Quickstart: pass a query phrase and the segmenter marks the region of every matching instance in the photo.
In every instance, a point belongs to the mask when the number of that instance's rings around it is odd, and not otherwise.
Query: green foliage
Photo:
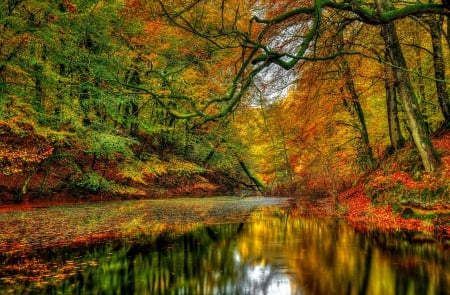
[[[167,162],[163,162],[156,158],[151,158],[144,161],[132,159],[120,165],[120,174],[121,176],[136,182],[144,184],[147,184],[149,179],[153,179],[153,178],[167,174],[169,166]]]
[[[237,10],[234,2],[223,3],[222,9],[213,2],[199,2],[180,11],[179,17],[168,23],[157,1],[41,1],[19,0],[0,4],[0,120],[18,119],[33,127],[32,135],[38,135],[54,145],[56,153],[70,155],[73,166],[88,172],[112,164],[119,176],[146,186],[159,176],[173,175],[186,178],[212,170],[223,172],[235,179],[245,177],[239,164],[239,159],[266,182],[291,182],[297,179],[306,179],[305,175],[325,175],[334,183],[334,175],[348,175],[352,164],[348,158],[366,165],[367,158],[354,159],[358,147],[347,148],[348,129],[340,127],[350,124],[347,117],[337,116],[342,98],[343,81],[321,85],[318,81],[340,80],[333,73],[336,69],[333,61],[323,66],[303,66],[299,81],[286,100],[263,97],[272,86],[256,76],[274,60],[282,66],[299,60],[286,61],[285,50],[299,47],[298,38],[285,36],[285,45],[273,44],[271,56],[258,57],[259,52],[242,51],[241,44],[252,44],[257,47],[280,37],[280,32],[287,32],[297,25],[283,20],[289,13],[273,20],[278,25],[265,27],[267,23],[257,19],[249,32],[248,19],[253,8],[246,3]],[[385,139],[371,142],[374,146],[385,144],[387,136],[384,124],[380,124],[380,111],[384,106],[384,65],[377,64],[378,57],[368,61],[352,55],[348,57],[351,71],[358,93],[369,102],[363,107],[373,114],[368,124],[370,133]],[[317,56],[333,55],[335,46],[322,46],[336,41],[333,30],[320,30],[329,22],[342,23],[341,14],[336,14],[333,18],[313,21],[305,15],[314,26],[305,26],[301,34],[306,37],[298,57],[309,57],[308,42],[317,42]],[[367,39],[362,38],[353,26],[344,27],[345,42],[343,50],[367,50],[366,55],[384,51],[378,30],[367,28]],[[437,126],[439,114],[434,96],[436,86],[427,80],[413,74],[415,88],[424,87],[422,101],[435,112],[428,114],[433,126]],[[404,46],[408,63],[418,61],[424,73],[432,73],[432,54],[415,55],[416,50],[431,52],[429,41],[423,40],[413,47]],[[183,18],[204,36],[211,36],[210,40],[189,33],[173,24]],[[103,190],[95,185],[99,179],[88,174],[80,185],[93,190]],[[412,158],[417,165],[408,167],[415,171],[421,167],[419,154],[404,160],[408,164]],[[446,191],[424,189],[419,192],[427,198]],[[246,105],[244,92],[254,85],[261,89],[249,94],[251,102]],[[254,98],[260,94],[263,114],[257,115]],[[170,11],[182,2],[160,1]],[[277,9],[267,6],[267,17],[281,13]],[[425,32],[422,27],[411,30],[412,37]],[[399,26],[410,27],[411,21],[398,20]],[[224,115],[236,110],[236,119]],[[401,39],[410,40],[409,32],[404,32]],[[269,2],[258,2],[254,4],[262,7]],[[105,179],[116,177],[105,172]],[[339,126],[329,121],[339,119]],[[308,33],[309,28],[320,31]],[[218,11],[223,19],[216,19]],[[247,39],[258,36],[258,41]],[[287,10],[299,4],[292,3]],[[353,41],[361,46],[354,48]],[[255,67],[249,68],[253,60]]]
[[[87,189],[93,192],[99,192],[108,191],[111,187],[112,183],[109,181],[104,177],[94,172],[90,172],[85,174],[78,180],[74,182],[74,185],[80,188]]]
[[[402,211],[401,216],[404,218],[426,220],[434,220],[439,216],[435,213],[424,214],[416,212],[408,207]]]
[[[112,159],[119,155],[129,158],[131,158],[134,154],[131,148],[132,145],[137,144],[137,141],[132,139],[117,135],[107,133],[95,132],[90,132],[86,138],[90,144],[90,149],[89,147],[88,153],[93,153],[95,156],[107,159]]]
[[[212,90],[206,83],[215,72],[208,60],[216,51],[204,41],[198,39],[194,46],[190,46],[194,38],[187,38],[184,33],[172,26],[161,26],[162,20],[154,21],[153,2],[137,8],[132,6],[142,4],[116,1],[74,1],[61,3],[53,1],[19,1],[20,5],[1,4],[4,9],[0,12],[0,48],[0,119],[18,118],[33,127],[33,133],[43,137],[55,147],[55,156],[47,169],[53,173],[53,168],[59,169],[54,174],[63,173],[57,183],[85,171],[82,177],[73,181],[76,186],[94,191],[115,190],[108,183],[114,174],[95,170],[100,167],[104,169],[110,164],[117,168],[117,176],[147,185],[156,177],[169,174],[179,177],[188,177],[205,171],[200,165],[184,160],[183,155],[200,164],[204,157],[193,154],[202,148],[202,139],[209,130],[195,134],[192,127],[197,121],[176,121],[159,102],[154,101],[152,97],[138,94],[122,85],[130,82],[130,73],[135,73],[132,84],[142,85],[163,94],[171,93],[178,95],[187,90],[191,93],[201,92],[202,99],[209,99],[209,94],[221,90],[218,84]],[[190,100],[166,97],[163,101],[176,109],[191,108]],[[148,34],[152,29],[150,22],[160,34]],[[221,56],[215,56],[215,61],[220,61]]]

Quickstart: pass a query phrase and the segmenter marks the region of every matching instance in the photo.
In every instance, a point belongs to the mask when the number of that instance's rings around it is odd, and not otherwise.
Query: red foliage
[[[450,132],[432,141],[438,150],[443,151],[442,166],[438,173],[420,173],[417,180],[412,177],[413,173],[402,171],[401,164],[395,160],[388,162],[383,169],[379,169],[366,178],[364,186],[362,181],[356,186],[341,193],[338,198],[340,204],[345,210],[345,217],[353,227],[363,230],[375,230],[398,231],[403,230],[415,232],[422,232],[434,234],[440,237],[450,238],[450,218],[446,219],[441,217],[426,221],[415,218],[403,218],[400,213],[394,212],[392,206],[380,205],[375,206],[367,194],[375,197],[378,201],[389,200],[390,203],[395,202],[391,197],[404,195],[419,196],[428,195],[432,192],[442,194],[446,193],[445,188],[448,187],[448,180],[450,176],[450,157],[448,153],[450,150]],[[439,205],[431,206],[434,211],[439,212],[443,210],[447,212],[448,206],[443,203]],[[440,191],[444,188],[444,192]],[[424,214],[430,214],[430,212]]]
[[[450,151],[450,132],[447,133],[442,135],[439,138],[433,139],[433,144],[435,148],[439,150],[443,150]]]
[[[346,191],[339,196],[339,202],[347,209],[345,217],[350,224],[356,228],[364,231],[374,229],[390,231],[408,230],[411,231],[434,232],[434,225],[426,224],[421,220],[417,219],[406,219],[400,216],[400,214],[394,212],[392,206],[381,206],[375,207],[365,193],[361,184],[351,189]],[[397,175],[402,177],[402,174]]]
[[[77,12],[77,6],[72,3],[70,2],[72,1],[67,0],[63,0],[62,3],[65,7],[68,12],[72,12],[73,13]]]

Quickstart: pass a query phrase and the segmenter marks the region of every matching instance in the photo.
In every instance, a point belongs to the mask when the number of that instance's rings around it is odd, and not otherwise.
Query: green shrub
[[[94,172],[84,174],[81,179],[75,182],[75,185],[81,188],[87,189],[93,192],[95,192],[108,191],[111,187],[112,183],[102,176]]]

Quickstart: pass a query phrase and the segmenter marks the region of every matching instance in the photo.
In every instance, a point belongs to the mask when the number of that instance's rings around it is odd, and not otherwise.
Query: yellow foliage
[[[203,172],[204,170],[203,168],[192,162],[190,162],[180,159],[174,158],[170,160],[168,167],[168,171],[171,172],[184,176]]]
[[[146,191],[127,186],[125,186],[117,184],[112,184],[110,188],[109,187],[109,191],[115,194],[128,196],[132,196],[143,197],[147,196],[147,192]]]
[[[147,181],[155,177],[160,176],[167,173],[168,169],[167,164],[160,161],[152,159],[144,162],[137,160],[130,160],[129,162],[125,163],[120,166],[120,176],[142,184],[147,184]]]

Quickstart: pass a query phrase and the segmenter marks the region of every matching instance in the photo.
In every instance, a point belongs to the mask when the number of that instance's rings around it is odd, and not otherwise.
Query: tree
[[[450,98],[447,91],[446,73],[445,68],[444,55],[442,45],[443,16],[431,16],[427,22],[429,26],[430,33],[432,46],[433,50],[433,61],[435,77],[436,88],[440,107],[442,113],[444,117],[444,121],[442,125],[445,129],[449,129],[450,119]]]
[[[254,15],[248,20],[250,30],[242,31],[238,25],[242,22],[237,13],[231,24],[233,30],[226,31],[223,26],[216,25],[212,33],[192,21],[192,16],[203,7],[215,1],[192,1],[181,7],[172,7],[159,1],[162,8],[168,18],[180,27],[219,45],[218,40],[223,40],[224,36],[236,36],[239,40],[240,45],[245,49],[236,78],[234,85],[225,100],[228,104],[219,112],[219,116],[232,110],[234,106],[251,84],[253,77],[264,69],[275,64],[287,70],[291,69],[301,60],[316,60],[330,59],[343,54],[354,54],[358,52],[336,52],[323,55],[318,44],[320,37],[321,30],[327,22],[327,16],[334,12],[342,16],[341,24],[345,26],[346,22],[360,22],[372,25],[378,25],[382,27],[384,41],[386,45],[399,86],[399,96],[408,119],[409,128],[416,147],[421,157],[425,170],[430,171],[436,170],[439,165],[439,160],[434,150],[425,128],[424,120],[418,105],[409,77],[407,65],[400,46],[393,21],[410,16],[419,16],[425,14],[443,15],[448,14],[447,4],[425,3],[427,4],[405,3],[400,4],[395,8],[387,3],[379,3],[376,8],[369,3],[361,2],[355,3],[318,0],[313,3],[293,2],[279,2],[275,5],[270,1],[252,3],[259,8],[264,8],[264,12]],[[217,15],[222,15],[233,2],[223,1],[221,5],[217,5]],[[281,42],[277,42],[275,38],[291,30],[299,33],[291,34]],[[225,23],[226,19],[222,17],[221,23]],[[201,113],[191,115],[201,116]]]
[[[393,68],[389,65],[385,65],[385,80],[386,100],[386,104],[388,120],[388,126],[390,142],[390,147],[395,151],[397,151],[404,147],[405,140],[402,134],[401,129],[399,118],[399,113],[397,101],[398,86],[393,72]],[[387,61],[391,60],[387,52],[386,51],[385,57]]]
[[[357,128],[359,135],[360,148],[358,150],[361,160],[359,161],[363,170],[373,168],[375,164],[375,160],[372,149],[370,145],[369,135],[363,110],[360,101],[359,95],[356,88],[351,69],[350,64],[345,55],[338,62],[338,66],[344,81],[345,89],[349,96],[350,97],[344,98],[344,104],[352,115],[356,118],[357,124]],[[339,35],[338,46],[342,48],[338,49],[342,52],[344,44],[344,38],[341,31]]]
[[[435,171],[439,165],[439,159],[430,140],[423,116],[421,112],[419,103],[410,80],[408,72],[406,72],[407,66],[398,38],[395,26],[392,22],[382,25],[381,34],[385,44],[389,60],[392,64],[393,71],[397,82],[399,95],[408,120],[409,129],[412,138],[419,153],[426,171]],[[392,3],[381,0],[377,2],[378,7],[381,12],[388,11],[392,8]]]

